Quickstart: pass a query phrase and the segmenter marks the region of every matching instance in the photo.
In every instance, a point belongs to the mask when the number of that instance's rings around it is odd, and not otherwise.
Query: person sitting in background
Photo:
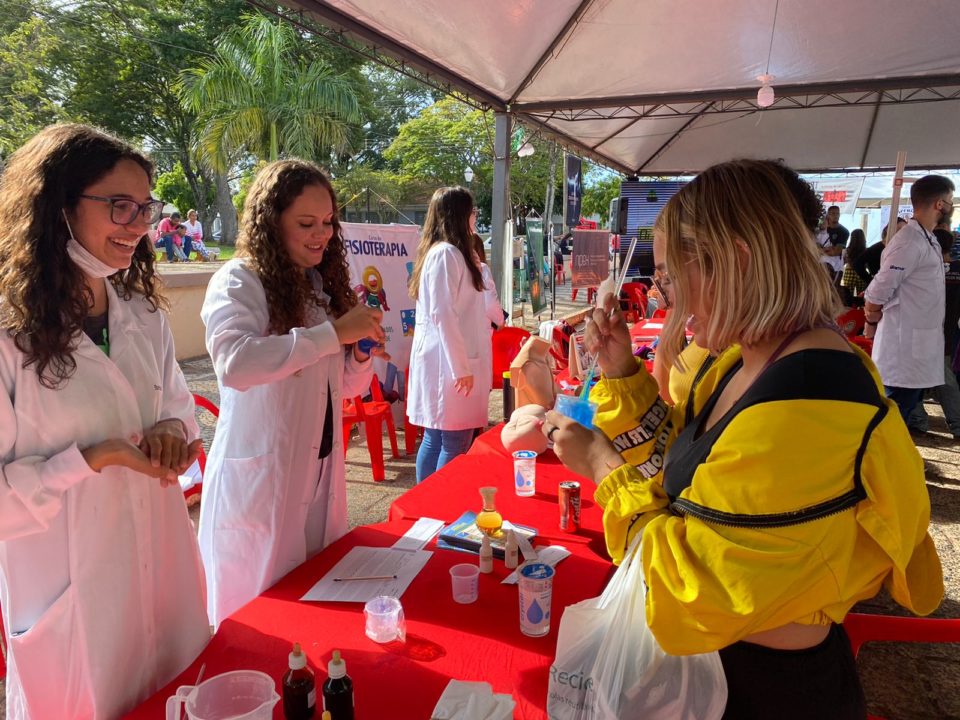
[[[856,666],[842,622],[854,604],[886,588],[895,601],[921,615],[935,611],[943,595],[942,569],[928,529],[931,514],[922,461],[869,359],[835,331],[836,296],[789,190],[773,168],[757,161],[739,160],[708,168],[671,198],[662,212],[664,233],[654,236],[655,265],[671,279],[671,310],[659,350],[669,366],[679,357],[688,320],[699,341],[717,358],[694,390],[690,414],[684,397],[671,409],[658,397],[656,383],[632,355],[630,335],[616,299],[608,295],[587,324],[585,347],[596,354],[603,376],[589,398],[599,404],[595,432],[551,410],[542,429],[566,467],[598,482],[594,500],[602,507],[605,542],[613,561],[620,563],[638,535],[643,535],[638,557],[646,581],[645,620],[666,653],[679,655],[719,651],[729,690],[725,718],[865,718],[866,710]]]
[[[857,228],[852,231],[848,245],[844,252],[844,267],[840,283],[841,289],[841,297],[845,306],[851,307],[855,304],[855,300],[863,291],[868,283],[854,270],[854,264],[866,251],[866,240],[864,230]]]
[[[960,261],[951,261],[950,254],[954,241],[953,233],[943,228],[935,228],[933,232],[942,251],[945,270],[945,312],[943,328],[944,336],[944,360],[945,364],[944,383],[929,390],[934,400],[941,405],[947,425],[955,439],[960,439],[960,387],[952,367],[952,361],[958,342],[958,321],[960,321]],[[927,434],[929,426],[929,420],[922,401],[916,405],[908,418],[907,425],[913,433]]]
[[[180,222],[180,216],[179,212],[173,211],[170,216],[161,220],[156,229],[155,240],[156,247],[165,249],[168,262],[174,262],[176,255],[174,250],[175,244],[174,238],[177,234],[176,230]]]
[[[174,238],[175,254],[178,260],[185,262],[189,261],[189,258],[192,251],[192,239],[187,233],[187,227],[183,224],[179,224],[176,229],[176,234]]]

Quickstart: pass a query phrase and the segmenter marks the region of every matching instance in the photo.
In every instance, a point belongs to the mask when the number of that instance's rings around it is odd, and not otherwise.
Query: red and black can
[[[559,484],[558,496],[560,512],[560,529],[569,532],[576,532],[580,526],[581,503],[580,494],[580,483],[576,481],[564,481]]]

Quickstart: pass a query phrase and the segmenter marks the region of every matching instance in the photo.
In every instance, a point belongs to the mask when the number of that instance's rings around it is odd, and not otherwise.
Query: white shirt
[[[198,221],[191,223],[189,220],[183,223],[187,230],[187,234],[196,239],[202,239],[203,235],[202,224]]]
[[[829,267],[836,272],[842,271],[843,267],[843,259],[842,255],[832,256],[823,254],[820,258],[821,262]],[[817,236],[817,242],[820,248],[826,250],[835,247],[831,241],[828,232],[822,229]]]
[[[888,242],[881,255],[881,268],[863,294],[868,302],[883,306],[883,315],[876,332],[872,356],[886,387],[927,388],[944,384],[944,343],[943,324],[945,312],[945,275],[941,249],[934,235],[913,219]]]

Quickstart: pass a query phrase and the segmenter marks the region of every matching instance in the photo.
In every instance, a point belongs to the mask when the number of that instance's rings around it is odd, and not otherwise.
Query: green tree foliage
[[[156,197],[175,206],[181,213],[185,220],[187,211],[196,205],[193,190],[188,182],[181,164],[177,162],[171,170],[159,174],[155,182],[154,191]],[[213,193],[213,188],[210,188],[210,194],[205,200],[205,205],[212,205],[214,200]]]
[[[43,18],[33,12],[32,7],[17,0],[0,0],[0,91],[3,100],[3,111],[0,117],[0,162],[45,126],[66,117],[57,102],[58,96],[55,79],[51,74],[51,59],[57,50],[60,41]]]
[[[313,158],[329,157],[331,150],[341,152],[347,148],[349,128],[361,121],[357,98],[349,78],[337,73],[329,63],[319,59],[309,60],[303,57],[299,45],[302,40],[290,24],[258,15],[247,15],[240,26],[228,30],[215,42],[215,56],[201,61],[198,66],[183,72],[180,88],[181,99],[198,115],[200,156],[212,167],[223,170],[240,153],[247,152],[261,159],[275,160],[282,156]]]
[[[417,178],[434,187],[449,185],[469,185],[477,200],[481,223],[489,223],[493,178],[493,144],[494,128],[493,117],[449,97],[438,101],[427,107],[416,117],[401,125],[397,136],[384,153],[385,158],[402,174]],[[534,138],[535,154],[527,158],[513,157],[511,165],[511,201],[516,219],[532,212],[543,215],[550,168],[549,144]],[[474,178],[469,184],[465,181],[464,172],[468,166],[473,170]],[[562,186],[559,180],[561,169],[558,165],[555,187],[558,194]]]
[[[609,209],[610,201],[619,195],[622,178],[618,175],[602,169],[594,165],[585,174],[582,207],[582,216],[600,215],[601,224],[606,224],[609,218]]]

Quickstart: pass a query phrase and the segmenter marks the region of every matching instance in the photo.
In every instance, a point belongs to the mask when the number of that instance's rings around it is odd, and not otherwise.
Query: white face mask
[[[98,259],[79,243],[75,238],[65,210],[62,211],[70,236],[66,245],[67,252],[71,259],[89,278],[105,278],[117,273],[118,269],[110,266]]]

